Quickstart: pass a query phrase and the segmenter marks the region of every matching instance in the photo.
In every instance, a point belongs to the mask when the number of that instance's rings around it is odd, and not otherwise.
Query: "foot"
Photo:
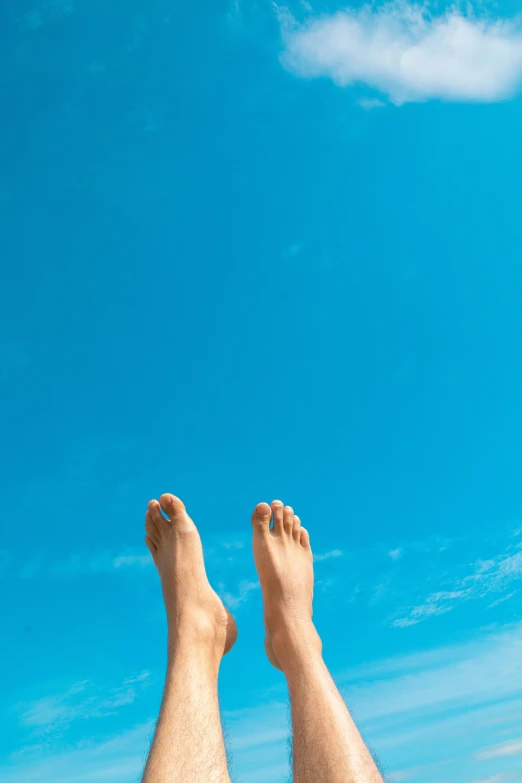
[[[219,665],[222,656],[230,650],[237,636],[235,621],[209,584],[205,570],[201,540],[196,526],[187,514],[183,502],[171,494],[163,494],[158,500],[149,501],[146,517],[146,544],[150,551],[160,576],[168,623],[169,654],[173,654],[183,646],[192,653],[198,648],[210,653],[211,659]]]
[[[313,579],[313,560],[308,532],[301,526],[299,517],[295,515],[292,508],[274,500],[271,505],[262,502],[255,508],[252,519],[254,557],[263,593],[265,630],[265,648],[270,662],[277,668],[285,672],[291,665],[298,648],[307,654],[311,652],[321,654],[321,643],[312,621]]]

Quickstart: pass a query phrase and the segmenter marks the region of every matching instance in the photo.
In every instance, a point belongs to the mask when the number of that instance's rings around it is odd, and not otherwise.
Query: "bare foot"
[[[270,505],[262,503],[255,508],[252,519],[254,557],[263,593],[265,628],[265,648],[270,662],[277,668],[284,671],[291,665],[296,647],[300,647],[308,652],[321,654],[321,643],[312,621],[313,579],[313,560],[308,532],[301,526],[299,517],[294,514],[293,509],[276,500]],[[274,525],[270,528],[272,516]]]
[[[185,644],[191,648],[198,646],[210,651],[213,660],[219,665],[222,656],[230,650],[236,639],[237,632],[235,621],[209,584],[205,570],[201,540],[196,526],[187,514],[183,502],[171,494],[163,494],[159,500],[150,500],[146,516],[146,542],[160,576],[167,615],[169,655]]]

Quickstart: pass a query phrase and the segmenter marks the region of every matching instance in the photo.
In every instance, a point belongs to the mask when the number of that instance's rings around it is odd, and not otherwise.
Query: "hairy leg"
[[[200,538],[196,527],[186,513],[183,503],[172,495],[164,494],[159,501],[150,501],[146,517],[146,542],[160,575],[168,622],[168,667],[162,704],[154,738],[141,783],[230,783],[218,704],[218,672],[222,657],[232,646],[236,637],[236,627],[233,619],[210,586],[206,575]]]
[[[254,555],[263,593],[266,632],[265,647],[270,661],[285,674],[289,688],[292,712],[294,783],[382,783],[382,778],[330,675],[322,657],[322,644],[312,621],[313,577],[313,561],[308,534],[291,508],[275,500],[271,506],[263,502],[256,507],[252,520],[254,530],[253,539]]]

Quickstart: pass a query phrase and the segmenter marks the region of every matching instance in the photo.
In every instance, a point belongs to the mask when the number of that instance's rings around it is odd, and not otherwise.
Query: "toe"
[[[147,535],[145,538],[145,543],[151,553],[151,554],[155,555],[157,551],[157,546],[153,540]]]
[[[292,533],[294,514],[292,507],[286,505],[283,510],[283,525],[285,533],[290,534]]]
[[[283,520],[284,515],[283,510],[283,503],[278,500],[274,500],[271,505],[273,513],[273,521],[274,519],[273,529],[274,533],[281,535],[284,531]]]
[[[252,524],[255,530],[262,532],[269,532],[272,511],[270,507],[267,503],[261,502],[263,503],[258,504],[254,510],[252,517]]]
[[[301,527],[300,534],[300,542],[303,547],[310,549],[310,538],[308,532],[305,528]]]
[[[173,521],[181,515],[185,515],[185,507],[182,501],[175,496],[169,493],[161,494],[159,501],[161,508],[171,521]]]
[[[145,518],[146,522],[145,527],[147,534],[158,547],[160,543],[160,534],[158,529],[156,525],[152,519],[151,515],[148,510]]]
[[[160,531],[166,523],[165,519],[162,515],[160,506],[157,500],[151,500],[148,505],[148,512],[152,521]]]
[[[293,519],[293,523],[292,534],[295,541],[300,542],[301,524],[300,518],[296,515],[294,515]]]

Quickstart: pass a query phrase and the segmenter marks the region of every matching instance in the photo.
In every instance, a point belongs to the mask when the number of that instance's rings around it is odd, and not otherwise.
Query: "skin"
[[[160,576],[168,623],[168,665],[162,704],[154,738],[141,783],[230,783],[219,711],[217,683],[221,659],[231,648],[237,636],[235,622],[211,587],[206,575],[199,533],[180,500],[169,494],[165,494],[149,503],[146,518],[146,542]]]
[[[237,634],[234,620],[208,582],[199,533],[180,500],[168,493],[149,503],[146,518],[146,542],[160,575],[168,622],[168,666],[162,706],[142,783],[230,783],[219,713],[217,683],[221,658],[231,649]],[[292,710],[294,783],[382,783],[382,779],[323,661],[321,642],[312,621],[313,561],[308,534],[291,508],[277,500],[270,505],[261,502],[252,516],[254,556],[264,598],[265,649],[272,664],[284,673],[288,683]]]
[[[254,532],[253,539],[254,556],[263,592],[266,637],[265,648],[272,664],[283,671],[288,684],[291,702],[293,737],[293,783],[382,783],[382,778],[351,717],[322,659],[322,644],[312,620],[313,577],[313,560],[308,533],[290,507],[275,500],[269,507],[265,502],[257,506],[252,519]]]

